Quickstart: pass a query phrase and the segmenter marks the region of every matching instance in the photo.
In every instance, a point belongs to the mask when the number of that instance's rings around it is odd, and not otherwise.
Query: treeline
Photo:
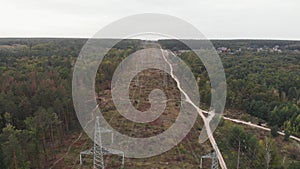
[[[300,41],[295,41],[273,40],[209,40],[179,40],[167,39],[165,40],[160,40],[158,41],[160,45],[164,48],[169,49],[174,51],[179,50],[201,49],[211,49],[211,44],[216,48],[222,47],[226,47],[231,49],[235,49],[244,48],[244,49],[251,48],[272,48],[276,46],[276,45],[280,46],[280,49],[285,50],[300,50]]]
[[[6,63],[10,64],[14,62],[16,58],[21,58],[25,56],[36,57],[46,56],[50,57],[53,56],[68,57],[72,56],[73,57],[77,57],[80,51],[83,46],[87,41],[87,39],[57,39],[53,38],[47,39],[41,39],[35,38],[37,39],[0,39],[0,63]],[[112,47],[118,49],[126,49],[129,47],[133,49],[140,47],[140,40],[134,39],[128,39],[123,40],[117,39],[94,39],[97,43],[103,47]],[[7,60],[10,58],[12,60]]]

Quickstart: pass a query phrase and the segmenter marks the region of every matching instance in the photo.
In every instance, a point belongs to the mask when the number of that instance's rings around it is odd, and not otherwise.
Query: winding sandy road
[[[250,122],[246,122],[241,120],[235,119],[230,118],[223,116],[223,119],[231,121],[235,123],[241,124],[256,128],[267,131],[271,131],[271,129],[266,127],[261,126],[256,124],[254,124]],[[291,135],[290,138],[299,142],[300,142],[300,138]],[[278,131],[278,134],[284,136],[285,134],[285,133]]]
[[[185,97],[186,100],[185,101],[191,104],[197,111],[200,116],[203,120],[204,124],[206,128],[207,134],[212,146],[215,151],[219,161],[219,163],[222,169],[227,169],[227,167],[222,155],[220,151],[214,138],[209,124],[213,116],[214,115],[210,113],[201,109],[193,103],[189,96],[186,93],[181,87],[180,83],[177,77],[174,75],[173,70],[172,64],[168,61],[165,55],[165,53],[169,53],[175,57],[177,57],[172,51],[168,50],[164,50],[161,48],[160,47],[162,54],[163,58],[170,68],[170,74],[172,78],[176,81],[177,85],[178,88]],[[207,118],[204,114],[204,113],[208,113],[209,115]]]

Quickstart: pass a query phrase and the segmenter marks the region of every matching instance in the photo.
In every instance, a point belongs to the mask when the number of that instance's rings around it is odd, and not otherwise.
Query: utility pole
[[[239,140],[238,154],[237,165],[237,169],[239,169],[240,157],[240,151],[241,141]]]

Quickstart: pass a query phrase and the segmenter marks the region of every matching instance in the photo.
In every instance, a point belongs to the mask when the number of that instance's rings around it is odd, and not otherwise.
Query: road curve
[[[223,119],[231,121],[235,123],[242,124],[256,128],[267,131],[271,131],[271,129],[266,127],[261,126],[256,124],[254,124],[250,122],[246,122],[241,120],[235,119],[230,118],[223,116]],[[291,135],[290,138],[299,142],[300,142],[300,138]],[[284,136],[285,134],[285,133],[278,131],[277,133],[280,135]]]

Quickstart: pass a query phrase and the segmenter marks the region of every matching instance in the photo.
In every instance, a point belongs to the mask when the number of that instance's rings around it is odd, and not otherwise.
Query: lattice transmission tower
[[[217,156],[215,152],[213,152],[206,155],[202,156],[201,155],[200,165],[200,169],[203,169],[203,159],[211,159],[212,161],[211,165],[211,169],[219,169],[219,162]]]
[[[139,71],[140,67],[139,62],[137,62],[135,66],[137,66],[135,68],[136,78],[135,85],[138,86],[139,86],[139,73],[140,69]]]
[[[103,150],[102,143],[101,132],[99,116],[98,117],[97,115],[95,124],[94,139],[94,159],[93,163],[94,169],[104,169],[105,165],[104,167]]]
[[[106,155],[112,154],[122,156],[122,164],[121,168],[125,167],[124,166],[124,152],[119,150],[112,149],[104,147],[103,148],[102,141],[102,134],[107,133],[111,133],[111,145],[113,142],[113,134],[111,130],[105,129],[100,127],[100,119],[98,115],[96,118],[95,124],[94,135],[94,147],[84,151],[80,152],[80,165],[84,164],[83,163],[83,155],[93,155],[93,168],[96,169],[105,169],[104,159],[103,156]]]
[[[163,84],[164,86],[168,86],[168,76],[167,75],[169,74],[166,73],[167,67],[167,63],[165,63],[164,66],[165,71],[163,73]]]

